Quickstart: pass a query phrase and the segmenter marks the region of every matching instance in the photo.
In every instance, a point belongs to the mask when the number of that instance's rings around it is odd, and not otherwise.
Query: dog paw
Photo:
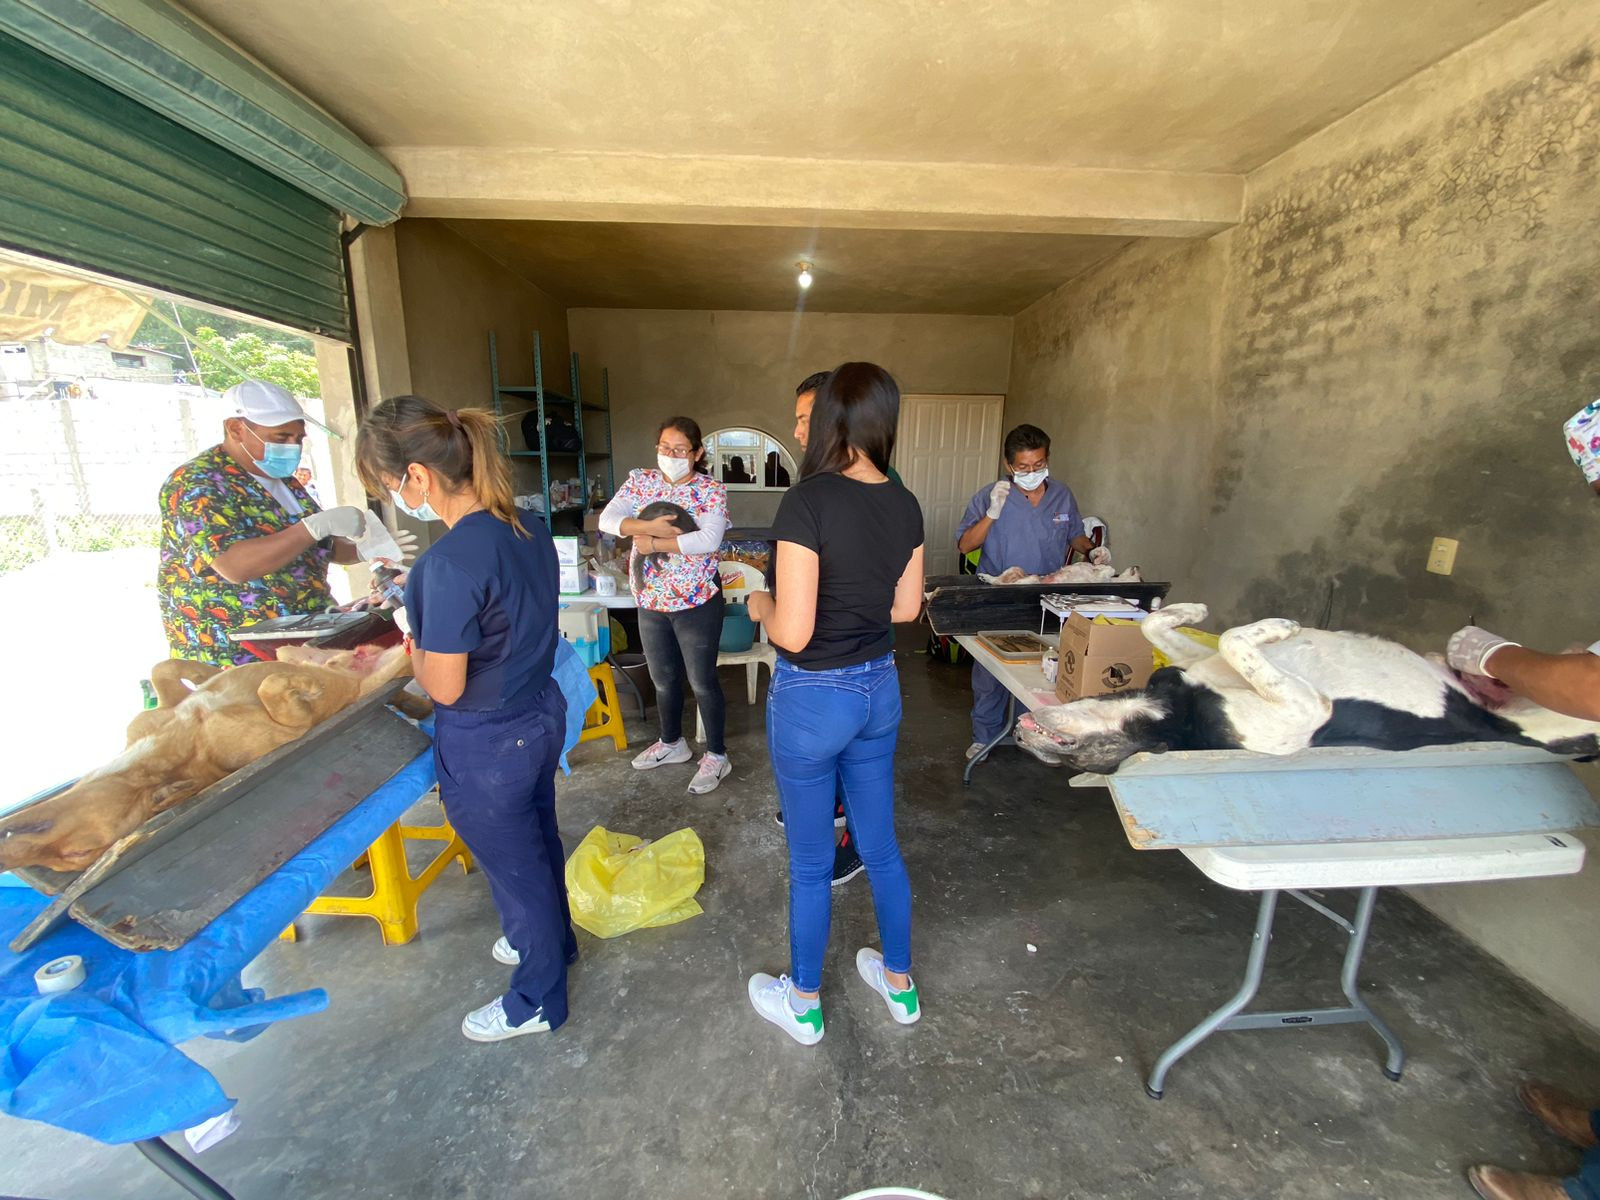
[[[1199,625],[1209,617],[1209,607],[1203,603],[1195,602],[1179,602],[1165,605],[1154,614],[1173,625]]]
[[[1285,618],[1267,618],[1229,631],[1229,635],[1236,635],[1234,640],[1245,640],[1253,644],[1259,645],[1280,642],[1293,637],[1300,633],[1302,628],[1298,622]]]

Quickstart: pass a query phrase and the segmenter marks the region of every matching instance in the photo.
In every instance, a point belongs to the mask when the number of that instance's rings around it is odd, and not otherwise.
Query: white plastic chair
[[[757,636],[749,650],[718,654],[717,667],[744,665],[746,669],[747,703],[753,706],[757,700],[760,667],[765,664],[770,677],[775,667],[777,651],[768,641],[765,625],[756,624]],[[720,566],[725,596],[729,603],[743,603],[750,592],[766,590],[766,581],[762,572],[743,563],[724,560]],[[697,703],[697,740],[704,742],[704,723]]]

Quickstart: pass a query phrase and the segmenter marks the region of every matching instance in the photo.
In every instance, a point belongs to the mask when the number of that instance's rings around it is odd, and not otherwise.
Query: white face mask
[[[1013,482],[1024,491],[1033,491],[1042,485],[1049,476],[1049,471],[1047,466],[1034,471],[1025,473],[1014,473]]]
[[[675,458],[658,454],[657,459],[659,468],[668,480],[675,483],[689,475],[690,471],[690,464],[687,458]]]

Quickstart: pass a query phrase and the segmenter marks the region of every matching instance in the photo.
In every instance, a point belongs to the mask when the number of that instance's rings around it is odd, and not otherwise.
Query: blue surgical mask
[[[264,476],[275,478],[286,478],[292,476],[299,466],[302,458],[302,446],[297,443],[266,443],[259,435],[255,435],[263,444],[262,458],[253,460]]]
[[[413,508],[403,498],[400,491],[396,489],[391,489],[391,496],[397,508],[401,511],[417,520],[428,522],[442,520],[432,508],[426,496],[419,507]]]

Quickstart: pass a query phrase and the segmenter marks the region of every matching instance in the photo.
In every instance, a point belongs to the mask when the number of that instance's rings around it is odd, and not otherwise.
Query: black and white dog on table
[[[1042,760],[1105,775],[1139,752],[1242,749],[1281,756],[1311,747],[1362,747],[1392,751],[1471,742],[1504,742],[1543,747],[1555,753],[1591,756],[1600,753],[1600,723],[1564,716],[1520,698],[1485,697],[1468,689],[1450,668],[1389,641],[1355,633],[1305,629],[1291,620],[1272,618],[1227,630],[1215,651],[1188,638],[1178,627],[1203,623],[1209,612],[1202,604],[1172,604],[1144,619],[1143,635],[1175,665],[1156,671],[1143,691],[1116,696],[1088,698],[1038,710],[1022,719],[1015,730],[1019,745]]]

